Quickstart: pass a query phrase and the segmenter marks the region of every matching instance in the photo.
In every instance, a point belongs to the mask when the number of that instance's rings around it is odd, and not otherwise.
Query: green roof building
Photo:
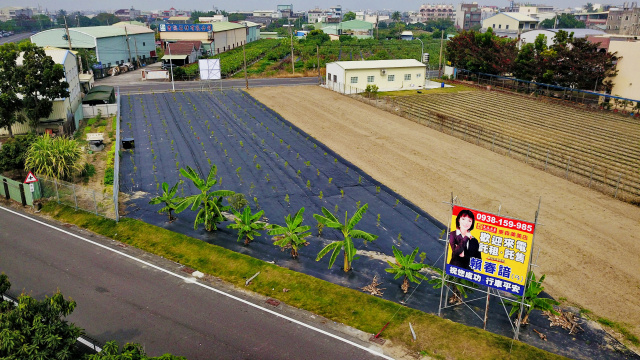
[[[320,28],[323,32],[327,34],[340,35],[349,35],[355,37],[359,39],[369,39],[373,38],[373,32],[374,24],[365,21],[357,20],[351,20],[333,24],[322,24]],[[318,26],[315,28],[318,29]]]
[[[154,32],[146,27],[126,24],[117,24],[113,26],[80,27],[68,29],[71,40],[71,47],[76,50],[81,49],[87,49],[94,50],[98,62],[104,67],[109,67],[126,62],[133,62],[137,59],[144,62],[155,55],[155,41]],[[68,48],[69,44],[65,29],[59,28],[44,31],[31,36],[31,42],[41,47],[48,46],[63,48]]]

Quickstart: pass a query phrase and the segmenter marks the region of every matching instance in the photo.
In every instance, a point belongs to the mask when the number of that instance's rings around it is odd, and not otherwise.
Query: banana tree
[[[289,214],[285,218],[286,227],[276,224],[271,224],[269,227],[270,231],[267,233],[270,235],[275,235],[277,240],[273,244],[280,246],[283,250],[289,247],[291,248],[291,255],[294,259],[298,257],[298,249],[303,245],[307,244],[306,238],[311,235],[310,231],[310,226],[300,226],[303,220],[303,216],[305,209],[303,206],[293,217]]]
[[[539,297],[539,295],[544,289],[542,285],[546,275],[544,275],[537,281],[534,273],[530,270],[528,277],[527,286],[524,295],[524,317],[522,320],[521,324],[528,324],[528,319],[532,310],[548,311],[558,316],[558,312],[554,310],[553,305],[559,305],[559,302],[551,298],[547,298]],[[512,306],[508,315],[511,316],[517,312],[523,302],[523,297],[516,295],[516,301],[508,301],[507,303]]]
[[[163,195],[152,198],[149,204],[154,205],[164,203],[165,206],[158,211],[158,213],[168,213],[169,218],[169,222],[173,222],[176,218],[172,216],[172,211],[176,211],[178,205],[182,199],[175,197],[178,187],[178,186],[184,182],[181,180],[170,189],[168,187],[168,183],[163,181],[162,185]]]
[[[323,248],[317,255],[316,262],[329,252],[333,250],[329,263],[329,268],[331,268],[341,250],[344,250],[344,271],[347,272],[351,269],[351,264],[357,251],[354,246],[353,239],[358,238],[363,239],[365,242],[377,240],[378,236],[354,228],[366,212],[369,204],[366,204],[357,210],[350,220],[346,211],[344,223],[342,223],[328,210],[324,206],[322,209],[324,216],[317,214],[313,215],[316,220],[328,227],[336,229],[342,232],[343,240],[335,241]]]
[[[222,212],[228,210],[230,206],[222,206],[222,198],[235,194],[235,192],[230,190],[221,190],[211,191],[211,189],[217,182],[216,178],[217,168],[214,164],[211,168],[206,180],[201,178],[194,169],[188,166],[186,169],[180,167],[180,172],[183,176],[192,181],[195,186],[201,193],[185,197],[178,205],[177,214],[191,205],[191,210],[195,211],[199,208],[194,224],[196,230],[199,224],[204,224],[205,230],[210,231],[217,230],[217,224],[226,220]]]
[[[384,270],[390,273],[395,274],[394,279],[397,279],[404,275],[404,278],[401,287],[404,293],[407,293],[409,286],[409,281],[416,283],[421,282],[417,279],[428,280],[425,276],[418,271],[428,266],[425,264],[419,263],[415,263],[415,258],[419,251],[417,247],[411,254],[404,256],[401,251],[397,249],[394,244],[392,248],[396,261],[394,263],[387,261],[391,267]]]
[[[248,245],[256,236],[260,236],[259,231],[265,229],[266,223],[258,221],[264,213],[263,209],[255,214],[251,214],[251,210],[248,206],[244,208],[243,213],[240,213],[234,209],[230,209],[235,216],[234,223],[228,225],[227,227],[238,231],[238,242],[243,238],[245,238],[244,245]]]

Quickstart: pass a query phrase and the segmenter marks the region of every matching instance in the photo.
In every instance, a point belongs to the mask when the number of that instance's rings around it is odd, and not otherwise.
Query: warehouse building
[[[208,53],[218,54],[233,49],[260,38],[259,29],[258,24],[247,22],[243,24],[221,21],[203,24],[160,24],[159,29],[160,38],[163,42],[190,41],[200,41],[204,47],[204,51]]]
[[[334,62],[326,64],[326,87],[335,91],[342,93],[356,93],[364,91],[368,85],[376,85],[380,91],[412,90],[423,89],[425,84],[426,65],[414,59],[401,59],[399,60],[342,61]]]
[[[117,25],[110,26],[68,28],[71,46],[74,50],[87,49],[94,51],[98,62],[103,67],[109,67],[127,62],[135,63],[137,59],[143,63],[148,63],[155,56],[155,39],[153,31],[145,27],[127,24]],[[58,28],[41,32],[31,36],[31,42],[42,47],[49,46],[63,48],[69,48],[69,39],[64,28]]]

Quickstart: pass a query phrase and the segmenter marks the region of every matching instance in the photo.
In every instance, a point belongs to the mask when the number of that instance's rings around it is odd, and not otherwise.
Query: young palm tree
[[[329,268],[331,268],[341,250],[344,250],[344,271],[347,272],[351,269],[351,264],[357,251],[353,242],[353,238],[359,238],[365,240],[365,242],[377,240],[378,236],[354,228],[366,212],[369,204],[365,204],[357,210],[350,220],[346,211],[344,223],[342,223],[328,210],[324,206],[322,209],[324,216],[316,214],[313,215],[316,220],[328,227],[336,229],[342,232],[343,240],[335,241],[328,245],[319,252],[316,259],[318,261],[331,250],[333,250],[329,263]]]
[[[162,184],[163,195],[152,198],[149,204],[154,205],[164,203],[165,206],[158,211],[158,213],[168,213],[169,218],[169,222],[173,222],[176,218],[172,216],[172,211],[176,211],[178,205],[182,199],[175,197],[178,187],[184,182],[181,180],[170,189],[168,188],[168,184],[164,181]],[[184,203],[184,207],[188,206],[188,203]]]
[[[240,213],[234,209],[230,209],[235,216],[235,223],[230,224],[226,227],[238,230],[238,242],[243,238],[245,238],[244,245],[248,245],[257,236],[261,236],[258,231],[266,229],[265,228],[266,223],[258,221],[264,213],[263,209],[255,214],[251,214],[251,210],[248,206],[244,208],[243,213]]]
[[[70,179],[74,173],[81,170],[83,166],[80,161],[82,157],[82,151],[75,140],[60,137],[52,138],[47,134],[36,139],[31,145],[27,151],[25,158],[25,169],[34,171],[37,174],[58,179]]]
[[[560,303],[551,298],[547,298],[539,297],[539,295],[544,289],[542,285],[546,275],[543,275],[538,282],[534,274],[531,270],[528,276],[527,287],[524,295],[524,317],[521,323],[524,324],[528,324],[528,319],[532,310],[548,311],[556,315],[559,313],[554,310],[553,305],[557,305]],[[511,316],[519,310],[522,302],[523,302],[523,297],[516,295],[517,301],[508,301],[508,304],[511,305],[509,316]]]
[[[276,235],[277,239],[274,244],[281,247],[283,250],[289,246],[291,249],[291,255],[294,259],[298,257],[298,249],[303,245],[307,243],[306,238],[311,235],[310,231],[310,226],[300,226],[303,220],[303,216],[305,209],[303,206],[292,218],[291,213],[285,217],[286,227],[275,224],[271,224],[269,227],[270,231],[267,233],[270,235]]]
[[[228,210],[229,206],[222,206],[222,198],[233,195],[235,192],[228,190],[223,190],[209,191],[217,182],[216,178],[217,168],[214,164],[210,170],[207,179],[201,179],[194,169],[188,166],[187,169],[181,168],[180,173],[185,177],[191,180],[196,187],[202,193],[189,196],[185,198],[178,204],[176,213],[180,213],[190,205],[193,212],[200,207],[193,225],[196,230],[199,224],[204,224],[205,230],[210,231],[217,230],[217,224],[226,220],[222,212]]]
[[[395,274],[394,279],[397,279],[404,275],[404,279],[401,288],[405,294],[408,292],[409,286],[409,281],[416,283],[419,283],[418,279],[427,280],[425,276],[418,271],[428,266],[425,264],[419,263],[415,263],[415,258],[419,251],[417,247],[411,254],[404,256],[401,251],[397,249],[394,244],[392,248],[396,261],[395,263],[388,261],[388,263],[391,267],[384,270],[390,273]]]

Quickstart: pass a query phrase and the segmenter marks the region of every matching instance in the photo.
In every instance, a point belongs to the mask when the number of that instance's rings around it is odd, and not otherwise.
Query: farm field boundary
[[[368,175],[353,163],[247,94],[239,91],[210,92],[186,92],[138,95],[122,98],[124,135],[136,138],[136,150],[123,152],[121,189],[129,195],[126,217],[138,219],[244,254],[357,290],[369,284],[375,275],[388,284],[382,297],[427,312],[436,312],[440,291],[425,284],[409,298],[400,289],[401,279],[394,280],[384,271],[391,256],[392,244],[407,253],[419,246],[427,264],[437,264],[444,244],[438,238],[445,227],[422,210]],[[210,233],[193,227],[194,212],[186,211],[178,214],[178,220],[168,224],[166,215],[157,213],[159,207],[148,205],[150,198],[159,193],[160,182],[176,183],[180,178],[178,168],[188,165],[204,176],[212,164],[217,164],[219,187],[246,194],[251,208],[265,210],[268,223],[281,223],[284,216],[305,206],[305,224],[313,227],[313,234],[308,245],[300,250],[300,259],[293,260],[274,245],[268,236],[257,237],[249,246],[243,246],[235,233],[221,224],[218,231]],[[314,261],[318,251],[331,240],[340,237],[331,229],[324,229],[321,235],[311,216],[323,207],[341,216],[346,209],[351,215],[357,205],[369,204],[369,211],[358,225],[360,229],[380,236],[375,242],[364,244],[356,241],[356,246],[361,253],[351,272],[345,273],[337,266],[327,270],[327,258],[320,262]],[[489,331],[510,336],[511,330],[501,305],[494,301],[491,305]],[[482,322],[466,308],[447,310],[447,318],[469,325],[481,326]],[[542,343],[533,331],[523,334],[523,340],[554,352],[570,351],[553,347],[556,342]],[[548,320],[536,313],[531,323],[547,330],[550,337],[566,338],[566,334],[548,328]],[[597,341],[591,341],[591,334],[580,338],[588,358],[600,352]],[[188,181],[179,188],[179,196],[193,195],[196,191]],[[197,262],[206,264],[209,259],[198,256]]]
[[[516,95],[495,92],[477,91],[452,94],[421,95],[372,99],[360,97],[355,98],[404,117],[415,122],[501,154],[520,160],[532,166],[630,203],[640,204],[640,149],[633,144],[640,143],[640,121],[629,117],[623,117],[615,114],[582,110],[557,104],[550,104]]]
[[[629,325],[635,334],[640,334],[640,275],[635,271],[640,253],[640,245],[633,234],[640,233],[640,214],[637,207],[539,170],[521,162],[442,133],[348,97],[316,86],[289,88],[284,87],[251,89],[250,94],[297,126],[340,154],[377,180],[387,185],[444,223],[448,220],[448,210],[442,202],[450,198],[452,192],[468,207],[497,211],[500,205],[502,215],[525,219],[533,217],[538,201],[542,197],[541,225],[536,234],[536,246],[540,251],[537,274],[546,274],[545,287],[555,298],[564,298],[597,314]],[[625,306],[613,306],[610,299],[625,299]],[[305,98],[292,106],[289,98]]]

